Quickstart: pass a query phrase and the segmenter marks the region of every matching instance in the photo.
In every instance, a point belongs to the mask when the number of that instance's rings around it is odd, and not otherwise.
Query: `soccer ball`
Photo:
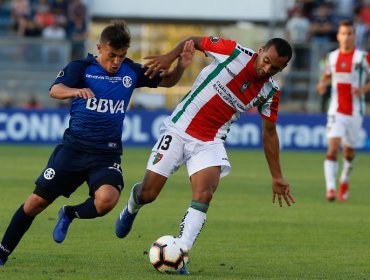
[[[162,236],[155,241],[151,246],[149,256],[151,264],[153,265],[155,269],[162,273],[176,273],[188,263],[188,254],[184,247],[184,246],[180,239],[173,236]]]

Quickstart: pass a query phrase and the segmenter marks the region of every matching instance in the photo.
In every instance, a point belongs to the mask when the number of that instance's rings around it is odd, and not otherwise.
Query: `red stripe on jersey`
[[[350,84],[337,83],[336,88],[337,86],[338,102],[338,107],[337,111],[344,114],[348,115],[352,115],[353,108],[352,104],[352,88]],[[349,53],[345,53],[339,52],[335,70],[338,74],[342,72],[351,73],[352,71],[352,65],[353,57],[355,50]]]
[[[353,51],[349,53],[345,53],[339,52],[335,71],[338,72],[348,72],[348,73],[352,72],[352,62],[354,53],[354,49]]]
[[[370,64],[370,53],[367,53],[366,58],[367,63]]]
[[[202,107],[194,117],[189,126],[187,127],[186,132],[193,137],[203,141],[213,141],[217,132],[224,124],[230,120],[233,114],[235,114],[235,110],[230,107],[231,106],[226,105],[224,101],[217,95],[215,95]],[[204,126],[204,123],[207,123],[207,126]]]
[[[236,46],[236,42],[232,40],[227,40],[215,37],[203,37],[201,48],[202,50],[207,51],[213,52],[226,55],[230,55],[234,50]]]
[[[237,97],[240,100],[245,104],[247,104],[255,98],[260,91],[264,84],[268,79],[256,79],[256,73],[253,67],[254,62],[258,54],[255,54],[243,69],[226,85]],[[248,88],[241,90],[244,84],[248,83]]]
[[[351,84],[347,84],[339,83],[337,84],[338,98],[338,107],[337,111],[344,114],[348,115],[352,115],[353,108],[352,105],[352,99],[353,97],[351,91]]]

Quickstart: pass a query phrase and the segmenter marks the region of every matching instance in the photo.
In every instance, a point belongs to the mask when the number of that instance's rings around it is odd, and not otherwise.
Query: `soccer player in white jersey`
[[[326,93],[326,88],[331,80],[331,99],[328,111],[327,129],[328,147],[324,164],[324,171],[326,186],[326,199],[333,202],[336,198],[336,178],[338,166],[337,157],[342,144],[343,146],[343,163],[342,170],[339,182],[338,200],[343,201],[347,200],[349,195],[349,182],[350,174],[353,168],[356,144],[361,130],[365,108],[365,95],[370,89],[370,83],[365,83],[370,73],[370,56],[367,52],[357,49],[355,45],[356,36],[354,27],[352,22],[345,20],[339,24],[337,35],[337,40],[339,43],[339,48],[329,53],[326,61],[325,74],[320,80],[317,86],[318,93],[322,95]]]
[[[233,40],[226,40],[215,37],[192,37],[196,51],[200,51],[213,58],[212,62],[200,72],[191,90],[176,107],[171,116],[163,122],[159,139],[152,149],[152,153],[148,161],[147,170],[142,182],[134,185],[127,205],[119,216],[116,223],[116,237],[123,238],[128,234],[140,207],[155,200],[164,186],[168,177],[176,171],[182,164],[186,166],[192,188],[192,200],[190,206],[186,211],[180,225],[180,236],[187,250],[191,249],[205,222],[209,204],[221,178],[227,175],[231,168],[225,148],[224,143],[231,124],[239,118],[242,113],[253,107],[257,107],[262,119],[263,141],[265,154],[272,177],[272,202],[277,196],[280,207],[283,198],[288,206],[295,202],[290,192],[290,185],[284,178],[281,170],[279,158],[279,142],[275,123],[277,119],[280,90],[271,77],[285,68],[292,55],[292,48],[284,39],[276,38],[270,40],[256,52],[243,47]],[[153,75],[161,69],[167,69],[172,62],[179,56],[187,39],[182,41],[172,50],[164,55],[149,57],[149,72],[153,70]]]

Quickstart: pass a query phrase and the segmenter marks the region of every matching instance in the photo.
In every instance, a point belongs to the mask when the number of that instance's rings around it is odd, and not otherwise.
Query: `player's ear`
[[[265,50],[265,46],[261,46],[258,51],[258,54],[260,54],[264,52]]]

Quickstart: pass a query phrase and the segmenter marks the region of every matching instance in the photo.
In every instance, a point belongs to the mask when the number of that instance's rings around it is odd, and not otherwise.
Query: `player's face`
[[[126,57],[128,47],[123,48],[117,50],[106,44],[98,44],[97,46],[99,53],[99,55],[97,59],[101,66],[105,69],[110,73],[116,73],[119,69],[123,61]]]
[[[349,51],[353,49],[355,46],[355,39],[356,39],[355,35],[355,31],[353,27],[351,26],[345,26],[343,25],[339,27],[337,34],[337,40],[339,43],[340,49],[345,51]]]
[[[256,71],[257,77],[263,79],[268,78],[283,70],[287,64],[288,58],[289,57],[283,57],[279,56],[276,50],[275,46],[272,46],[268,49],[263,48],[265,47],[261,47],[258,52],[258,56],[254,64],[254,70]]]

